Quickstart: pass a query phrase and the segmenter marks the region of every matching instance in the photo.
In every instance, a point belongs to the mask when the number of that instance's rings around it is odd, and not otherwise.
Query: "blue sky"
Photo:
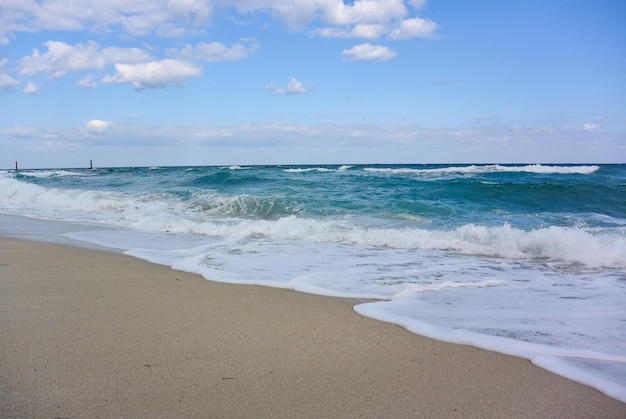
[[[519,1],[381,0],[276,0],[0,0],[0,168],[11,168],[17,160],[21,167],[82,167],[92,158],[96,166],[271,164],[418,163],[619,163],[626,162],[626,7],[624,0]]]

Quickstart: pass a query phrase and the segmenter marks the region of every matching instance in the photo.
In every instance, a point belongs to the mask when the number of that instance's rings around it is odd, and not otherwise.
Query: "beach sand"
[[[591,388],[560,377],[532,365],[529,361],[465,346],[449,344],[420,337],[397,326],[362,317],[351,309],[358,301],[324,297],[262,287],[222,284],[119,254],[51,244],[0,238],[0,411],[2,418],[176,418],[180,417],[219,418],[300,418],[402,417],[421,418],[509,418],[520,417],[597,418],[626,418],[626,405]]]

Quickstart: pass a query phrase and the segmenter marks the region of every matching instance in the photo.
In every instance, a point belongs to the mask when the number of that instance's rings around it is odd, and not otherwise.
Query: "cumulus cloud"
[[[280,95],[290,95],[308,92],[311,88],[310,83],[303,83],[299,81],[295,78],[291,78],[286,88],[281,88],[274,83],[270,83],[266,86],[266,90],[268,90]]]
[[[137,48],[124,48],[110,47],[102,48],[95,42],[91,41],[86,44],[71,45],[57,41],[49,41],[44,44],[49,50],[42,54],[39,50],[34,49],[31,56],[25,57],[20,60],[20,67],[19,74],[23,76],[34,76],[40,74],[48,74],[51,78],[56,79],[73,72],[84,72],[97,69],[101,70],[113,63],[134,63],[144,61],[150,58],[149,53]]]
[[[144,35],[154,32],[158,34],[174,34],[178,36],[186,35],[191,27],[200,27],[207,24],[216,13],[226,14],[233,12],[246,16],[252,13],[267,14],[291,27],[300,27],[317,20],[334,25],[352,25],[360,23],[384,22],[394,19],[404,19],[408,13],[407,4],[402,0],[357,0],[347,3],[342,0],[323,0],[319,1],[301,0],[173,0],[165,1],[143,0],[115,0],[86,2],[82,0],[47,0],[42,2],[28,1],[13,1],[7,7],[0,21],[2,39],[8,42],[6,35],[18,32],[35,32],[43,30],[83,30],[88,29],[102,32],[120,28],[133,35]],[[408,4],[415,9],[421,8],[426,0],[408,0]]]
[[[28,94],[36,94],[40,93],[41,89],[40,86],[32,82],[28,82],[22,91],[23,93]]]
[[[346,60],[355,61],[385,61],[393,58],[396,56],[396,52],[387,47],[365,43],[342,51],[341,54]]]
[[[587,123],[583,125],[583,129],[586,131],[593,131],[599,128],[600,126],[599,124]]]
[[[389,26],[382,24],[358,24],[349,29],[333,27],[327,27],[316,29],[313,33],[318,36],[330,38],[354,38],[375,39],[379,38],[389,32]]]
[[[97,83],[93,80],[93,75],[89,75],[84,78],[79,80],[76,84],[78,87],[87,88],[92,88],[92,89],[97,87]]]
[[[85,129],[88,133],[93,134],[100,134],[104,133],[109,130],[113,123],[110,122],[96,119],[88,121],[85,125]]]
[[[90,30],[98,32],[107,32],[121,28],[131,35],[145,35],[156,31],[162,34],[186,35],[189,28],[207,23],[212,13],[215,2],[208,0],[187,0],[165,1],[143,0],[112,0],[87,2],[83,0],[46,0],[44,1],[12,1],[7,5],[3,5],[4,13],[0,14],[0,40],[8,43],[8,35],[18,32],[36,32],[44,30],[62,30],[67,31]],[[158,30],[165,27],[165,31]]]
[[[181,51],[170,51],[170,54],[184,60],[200,60],[212,62],[225,61],[234,61],[243,60],[259,48],[258,42],[252,40],[244,40],[229,47],[219,42],[201,43],[194,46],[188,44]]]
[[[356,24],[350,32],[352,38],[358,38],[375,39],[381,37],[387,30],[387,26],[383,24]]]
[[[321,36],[332,36],[337,33],[341,38],[351,33],[355,36],[360,32],[370,38],[373,37],[370,25],[382,25],[389,31],[394,26],[394,22],[398,22],[410,17],[410,8],[414,10],[422,9],[427,0],[396,0],[356,0],[349,2],[342,0],[323,0],[317,1],[301,0],[218,0],[219,3],[235,5],[236,9],[240,14],[259,13],[267,12],[275,19],[280,21],[291,27],[301,27],[318,21],[322,22],[323,28],[318,30]],[[382,26],[376,27],[376,31],[381,30]]]
[[[131,83],[136,90],[142,90],[148,88],[162,88],[170,86],[182,87],[191,78],[196,78],[200,76],[202,71],[199,66],[186,62],[170,59],[137,64],[115,64],[116,74],[104,76],[102,83],[118,84]]]
[[[329,22],[340,25],[364,23],[379,23],[401,18],[408,14],[403,0],[357,0],[350,4],[345,4],[343,1],[331,2],[325,10],[327,19]]]
[[[413,7],[413,8],[418,10],[423,8],[427,2],[427,0],[407,0],[407,3]]]
[[[14,79],[9,75],[5,73],[0,72],[0,92],[6,93],[12,91],[16,86],[20,84],[20,81]],[[8,60],[7,58],[2,58],[4,59],[0,59],[0,70],[7,64]]]
[[[218,0],[220,3],[233,6],[240,15],[248,15],[252,13],[267,13],[273,18],[293,28],[299,28],[307,25],[320,14],[320,10],[328,3],[335,3],[337,0],[328,0],[320,2],[315,2],[308,0]]]
[[[115,84],[130,83],[137,89],[154,88],[184,85],[189,78],[201,76],[201,66],[190,63],[190,61],[233,61],[245,59],[260,47],[254,39],[243,39],[229,47],[219,42],[201,43],[194,46],[188,45],[181,50],[169,50],[168,53],[177,59],[154,60],[147,51],[137,48],[101,47],[98,43],[91,41],[74,45],[52,40],[43,44],[48,48],[44,53],[34,48],[31,55],[23,58],[19,61],[19,75],[27,77],[33,77],[45,73],[52,79],[58,79],[68,74],[104,70],[111,66],[115,66],[116,74],[105,76],[102,82]],[[84,88],[94,88],[98,85],[91,73],[77,82],[77,86]],[[0,89],[6,90],[20,83],[6,75],[0,77]]]
[[[416,37],[431,37],[437,28],[437,24],[431,20],[420,18],[413,18],[411,19],[406,19],[401,21],[398,26],[391,31],[388,36],[389,39],[408,39]]]
[[[267,17],[293,28],[308,29],[312,34],[323,37],[370,40],[384,38],[395,40],[434,36],[438,25],[431,20],[416,15],[425,6],[426,0],[276,0],[100,0],[89,2],[85,0],[7,0],[0,7],[0,45],[10,42],[19,32],[58,31],[89,31],[97,33],[112,32],[135,36],[153,34],[163,37],[179,37],[204,34],[208,23],[218,14],[228,20],[264,22]],[[173,86],[182,86],[191,78],[200,77],[202,70],[198,62],[236,61],[245,59],[260,48],[256,40],[242,39],[230,45],[219,42],[202,42],[195,45],[188,44],[181,49],[165,51],[166,57],[151,56],[147,48],[120,48],[113,46],[104,47],[93,41],[74,44],[51,40],[43,44],[45,49],[35,49],[16,63],[16,73],[0,72],[0,92],[13,91],[21,82],[14,77],[33,77],[45,75],[54,80],[73,73],[91,73],[76,82],[76,86],[84,88],[97,88],[96,78],[104,83],[118,84],[129,83],[137,90]],[[366,43],[340,52],[346,61],[385,61],[394,57],[396,52],[387,47]],[[278,88],[268,89],[284,94],[303,93],[289,88]]]
[[[312,34],[328,38],[346,38],[377,39],[386,35],[387,39],[398,40],[405,40],[417,37],[433,37],[437,28],[437,23],[430,20],[418,18],[404,20],[391,24],[357,24],[350,28],[338,27],[326,27],[315,29]]]
[[[312,24],[335,29],[344,38],[346,33],[362,34],[370,40],[373,36],[370,25],[382,24],[390,31],[399,22],[410,21],[400,25],[399,36],[407,36],[411,33],[423,34],[425,28],[418,30],[401,26],[413,25],[410,14],[423,8],[426,0],[359,0],[348,2],[341,0],[322,0],[318,1],[302,0],[137,0],[130,1],[124,0],[93,1],[75,0],[13,1],[0,15],[0,44],[9,42],[12,35],[18,32],[34,32],[50,30],[109,32],[122,30],[134,37],[154,33],[162,37],[182,37],[201,33],[216,13],[228,16],[234,13],[245,19],[253,14],[265,15],[292,28],[302,28]],[[322,34],[330,35],[334,31],[322,30]]]
[[[5,73],[0,73],[0,91],[4,92],[5,93],[12,91],[16,86],[20,84],[20,81],[13,79],[12,77]]]

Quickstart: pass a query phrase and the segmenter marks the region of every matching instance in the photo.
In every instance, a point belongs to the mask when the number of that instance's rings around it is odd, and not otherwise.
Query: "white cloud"
[[[313,33],[319,36],[330,38],[347,38],[349,39],[354,38],[375,39],[379,38],[389,32],[388,26],[384,24],[357,24],[352,29],[348,29],[333,27],[328,27],[316,29]]]
[[[192,60],[215,61],[232,61],[244,59],[260,47],[254,39],[243,39],[229,47],[219,42],[203,43],[194,46],[188,45],[181,50],[169,50],[169,55],[180,59],[153,60],[150,54],[144,50],[137,48],[101,47],[98,43],[91,41],[74,45],[56,41],[50,41],[43,44],[49,49],[43,53],[36,49],[32,50],[32,55],[22,58],[19,63],[19,75],[31,77],[41,74],[47,74],[54,80],[71,73],[77,73],[98,70],[104,70],[111,65],[115,66],[116,74],[104,76],[103,83],[131,83],[137,89],[184,85],[187,79],[200,76],[202,67],[186,62]],[[77,82],[76,85],[83,88],[94,88],[98,85],[93,79],[94,75],[88,75]],[[5,89],[9,88],[10,82],[6,74]]]
[[[266,90],[271,91],[280,95],[290,95],[308,92],[311,88],[310,83],[303,83],[299,81],[295,78],[291,78],[286,88],[282,88],[278,87],[275,83],[271,83],[266,86]]]
[[[351,37],[356,38],[376,39],[383,35],[388,29],[386,25],[382,24],[357,24],[351,31]]]
[[[75,84],[79,87],[86,88],[95,88],[97,87],[97,83],[92,79],[94,75],[89,75],[79,81]]]
[[[116,74],[105,76],[101,82],[105,83],[118,84],[131,83],[135,89],[140,90],[148,88],[162,88],[170,86],[182,86],[191,78],[195,78],[200,76],[202,72],[200,67],[190,63],[177,60],[167,59],[157,61],[152,61],[147,63],[133,64],[115,64]]]
[[[180,37],[202,33],[213,16],[218,13],[227,17],[238,14],[238,18],[246,19],[252,14],[266,15],[293,28],[301,28],[319,23],[324,27],[335,27],[345,38],[345,33],[370,39],[374,38],[373,30],[381,30],[370,25],[383,25],[390,29],[400,21],[411,20],[410,12],[424,7],[425,0],[357,0],[348,3],[343,0],[135,0],[99,0],[95,1],[81,0],[3,0],[3,12],[0,16],[0,44],[7,44],[14,34],[20,32],[36,32],[44,30],[110,32],[122,30],[131,35],[140,36],[154,33],[162,37]],[[399,29],[399,36],[406,36],[417,28],[406,28]],[[329,29],[321,29],[322,34]]]
[[[356,38],[367,39],[377,39],[387,34],[387,38],[395,40],[404,40],[419,37],[433,37],[437,28],[437,23],[430,20],[419,18],[403,20],[393,24],[357,24],[351,28],[335,27],[325,27],[316,29],[311,32],[315,35],[328,38],[341,38],[352,39]]]
[[[202,60],[211,62],[226,61],[234,61],[243,60],[259,48],[259,45],[253,40],[244,40],[229,47],[219,42],[205,43],[201,43],[195,46],[187,45],[180,51],[170,51],[171,54],[185,60]]]
[[[197,26],[207,23],[211,15],[215,2],[208,0],[109,0],[105,1],[73,0],[47,0],[43,1],[5,0],[3,6],[3,12],[0,16],[0,40],[8,41],[7,35],[19,32],[36,32],[44,30],[55,30],[74,31],[87,29],[98,32],[107,32],[122,28],[131,35],[145,35],[164,27],[168,28],[170,34],[173,26],[181,29],[176,34],[186,34],[189,26]]]
[[[423,8],[427,2],[427,0],[407,0],[407,3],[412,7],[418,10]]]
[[[202,24],[208,21],[212,13],[215,1],[197,0],[169,0],[165,3],[165,7],[169,14],[169,15],[180,21],[198,24]]]
[[[40,86],[32,82],[28,82],[27,84],[22,91],[23,93],[28,94],[36,94],[40,93],[41,89]]]
[[[307,0],[217,0],[223,4],[233,6],[242,15],[247,15],[254,12],[267,13],[273,18],[280,21],[293,28],[303,27],[307,25],[318,16],[326,4],[340,2],[340,0],[322,0],[318,2]]]
[[[21,82],[12,78],[12,77],[5,73],[0,73],[0,92],[9,92],[13,90],[13,88],[20,84]],[[8,58],[0,59],[0,71],[8,62]]]
[[[2,135],[10,138],[19,139],[31,139],[46,140],[59,137],[59,132],[51,128],[41,127],[36,127],[14,126],[15,127],[6,128],[1,131]]]
[[[420,18],[413,18],[402,20],[398,26],[389,33],[388,37],[391,39],[408,39],[416,37],[431,37],[437,28],[437,24],[431,20]]]
[[[328,38],[351,38],[351,31],[343,28],[333,27],[325,27],[321,28],[318,28],[311,32],[315,35]]]
[[[9,92],[13,90],[13,88],[20,84],[20,81],[13,79],[12,77],[5,73],[0,73],[0,91],[5,92]]]
[[[380,23],[402,18],[406,16],[407,12],[403,0],[357,0],[347,6],[343,1],[329,1],[325,2],[324,12],[326,20],[332,24],[341,25],[364,23]]]
[[[304,26],[317,19],[335,25],[350,25],[368,22],[382,22],[406,17],[408,10],[403,0],[357,0],[347,4],[342,0],[162,0],[109,0],[105,1],[71,0],[56,0],[34,1],[5,0],[3,6],[4,12],[0,20],[0,36],[8,42],[6,35],[18,32],[35,32],[43,30],[91,30],[104,32],[122,28],[132,35],[145,35],[152,32],[184,35],[190,28],[205,26],[216,13],[228,14],[234,11],[245,16],[251,13],[269,14],[273,18],[293,27]],[[425,0],[408,0],[412,7],[421,7]],[[167,28],[160,32],[163,27]]]
[[[132,63],[144,61],[150,58],[149,54],[137,48],[124,48],[110,47],[102,48],[96,43],[91,41],[86,44],[77,44],[73,46],[60,41],[50,41],[45,43],[49,51],[42,54],[36,49],[32,50],[32,55],[21,59],[19,74],[23,76],[34,76],[38,74],[47,74],[55,80],[71,72],[84,72],[97,69],[101,70],[113,63]]]
[[[0,16],[0,44],[11,40],[20,32],[36,32],[44,30],[68,31],[117,32],[121,29],[130,35],[144,35],[153,33],[165,37],[180,37],[204,32],[211,19],[218,13],[227,18],[235,16],[239,22],[255,19],[252,14],[270,18],[292,27],[310,26],[313,34],[325,37],[372,40],[386,37],[392,40],[431,36],[438,27],[432,20],[414,16],[415,11],[423,7],[425,0],[267,0],[44,0],[0,0],[2,4]],[[184,85],[191,78],[201,76],[202,68],[192,62],[205,61],[211,62],[244,60],[260,48],[257,40],[243,39],[230,45],[219,42],[202,42],[195,45],[188,44],[181,49],[166,51],[168,60],[152,56],[148,51],[148,47],[134,48],[103,47],[94,41],[74,44],[51,40],[44,43],[45,50],[36,49],[17,62],[16,74],[22,77],[45,75],[52,79],[58,79],[72,73],[101,73],[97,75],[82,75],[75,85],[84,88],[96,88],[102,73],[106,75],[101,82],[117,84],[128,83],[139,89]],[[344,59],[354,61],[385,61],[394,57],[397,53],[390,48],[366,43],[340,52]],[[21,82],[8,73],[0,73],[0,91],[10,91]],[[299,92],[288,88],[275,90],[290,94]]]
[[[288,24],[295,22],[304,22],[308,24],[315,21],[323,22],[323,27],[313,29],[313,34],[326,37],[375,39],[382,36],[387,35],[392,39],[405,39],[418,36],[430,36],[437,26],[433,21],[417,17],[411,17],[407,5],[416,10],[422,9],[426,5],[426,0],[407,0],[405,5],[404,0],[356,0],[348,4],[342,0],[323,0],[312,2],[308,0],[276,1],[248,0],[242,2],[247,5],[246,11],[258,11],[266,8],[271,10],[273,15]]]
[[[345,163],[372,162],[373,155],[377,162],[407,162],[442,163],[442,157],[451,162],[473,162],[496,157],[500,163],[523,163],[531,161],[576,162],[584,161],[605,162],[618,162],[623,153],[623,143],[619,135],[594,131],[585,131],[582,125],[576,127],[550,126],[531,127],[507,126],[500,121],[486,125],[449,128],[430,128],[413,125],[341,124],[298,124],[276,123],[230,125],[226,126],[162,126],[133,123],[114,125],[106,121],[94,120],[81,127],[62,129],[17,126],[0,130],[0,136],[26,141],[8,141],[6,146],[36,150],[42,154],[29,155],[33,165],[49,166],[53,149],[82,149],[81,160],[97,154],[100,161],[108,160],[112,164],[121,164],[125,156],[133,156],[126,164],[153,164],[156,160],[168,165],[243,163],[247,164],[308,163]],[[60,159],[69,157],[66,153],[56,156]],[[598,147],[598,141],[602,141],[602,147]],[[106,142],[108,149],[101,147]],[[141,148],[141,154],[134,153]],[[212,161],[205,161],[208,155]]]
[[[354,61],[385,61],[391,59],[396,56],[396,52],[387,47],[365,43],[342,51],[340,55],[344,56],[347,60]]]
[[[586,131],[593,131],[599,128],[601,126],[598,124],[587,123],[583,125],[583,129]]]
[[[89,121],[85,124],[85,128],[88,133],[93,134],[100,134],[104,133],[109,130],[113,123],[106,121],[94,119]]]

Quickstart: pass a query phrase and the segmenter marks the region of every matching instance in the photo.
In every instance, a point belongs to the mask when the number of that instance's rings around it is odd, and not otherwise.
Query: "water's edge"
[[[377,309],[376,303],[382,302],[374,299],[361,298],[341,297],[339,298],[352,300],[354,311],[360,315],[388,323],[398,325],[415,334],[443,342],[464,345],[469,345],[493,352],[505,354],[528,360],[535,365],[557,375],[593,388],[610,397],[620,401],[626,403],[619,389],[613,389],[611,383],[598,383],[596,378],[590,377],[587,381],[580,376],[580,372],[571,370],[567,365],[555,366],[554,359],[546,360],[541,357],[535,357],[505,350],[505,345],[500,346],[496,343],[490,347],[480,343],[482,338],[475,341],[469,336],[462,336],[457,339],[451,339],[448,334],[439,332],[436,328],[425,323],[423,327],[417,328],[413,324],[406,324],[401,317],[395,318]],[[118,254],[124,254],[154,263],[147,259],[118,248],[103,246],[71,237],[72,233],[88,232],[106,230],[118,230],[115,228],[94,224],[63,221],[50,221],[0,213],[0,236],[8,238],[37,242],[45,242]],[[200,275],[210,281],[220,282],[205,276]],[[303,290],[287,288],[299,292],[308,292]],[[185,270],[174,267],[171,268],[177,270]],[[493,349],[498,347],[502,350]]]

